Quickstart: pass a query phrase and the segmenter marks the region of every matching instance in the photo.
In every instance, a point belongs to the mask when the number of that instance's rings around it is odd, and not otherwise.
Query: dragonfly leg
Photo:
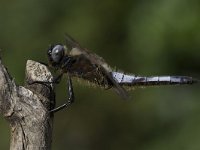
[[[36,83],[44,85],[51,84],[56,84],[60,83],[61,79],[63,75],[63,73],[59,74],[58,76],[54,77],[52,81],[27,81],[29,85],[35,84]]]
[[[72,83],[71,78],[72,77],[68,76],[68,97],[69,95],[67,102],[60,106],[54,109],[50,110],[51,114],[53,112],[54,113],[65,108],[66,108],[74,102],[74,93]]]

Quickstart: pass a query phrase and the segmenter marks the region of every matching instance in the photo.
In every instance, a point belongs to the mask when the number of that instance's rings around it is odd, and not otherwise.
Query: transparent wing
[[[111,71],[107,64],[102,57],[100,57],[94,53],[93,53],[89,51],[85,48],[84,48],[75,40],[69,35],[67,34],[65,34],[66,46],[71,50],[71,54],[74,55],[81,54],[83,55],[91,61],[96,64],[99,64],[103,66],[105,65],[106,67],[106,64],[108,68],[106,68],[106,69]]]
[[[84,55],[85,59],[86,58],[94,64],[100,67],[103,72],[107,77],[113,86],[113,87],[118,94],[125,99],[129,98],[128,97],[128,94],[126,90],[116,82],[116,81],[113,77],[111,73],[112,71],[110,67],[108,65],[104,60],[104,59],[100,57],[94,53],[90,52],[86,49],[81,47],[79,43],[73,39],[70,35],[66,34],[65,35],[66,45],[70,50],[71,48],[71,54],[79,54]]]

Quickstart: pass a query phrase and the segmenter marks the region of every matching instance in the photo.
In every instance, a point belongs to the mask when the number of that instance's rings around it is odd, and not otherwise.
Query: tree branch
[[[2,64],[0,60],[0,112],[9,123],[11,128],[11,135],[10,150],[47,150],[51,149],[52,133],[53,119],[53,115],[49,113],[49,110],[54,107],[54,99],[53,86],[51,85],[47,86],[39,84],[28,85],[22,86],[17,86],[14,81],[9,74],[6,68]],[[26,66],[26,80],[32,81],[36,80],[37,81],[52,81],[52,76],[47,67],[39,63],[29,60],[28,59]]]

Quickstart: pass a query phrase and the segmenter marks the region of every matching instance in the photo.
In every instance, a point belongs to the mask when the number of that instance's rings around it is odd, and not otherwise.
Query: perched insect
[[[71,77],[78,77],[100,86],[106,89],[113,88],[122,98],[127,99],[128,95],[126,91],[123,86],[136,86],[163,85],[186,84],[192,84],[197,82],[200,80],[196,80],[191,77],[183,76],[158,76],[146,77],[130,75],[119,72],[113,71],[109,66],[104,60],[104,59],[100,57],[94,53],[90,52],[86,49],[81,47],[73,38],[66,34],[66,45],[62,45],[60,44],[51,46],[48,50],[47,55],[48,53],[49,66],[54,68],[60,71],[60,74],[54,78],[52,82],[35,81],[29,84],[38,83],[44,84],[51,83],[59,83],[64,73],[66,73],[68,77],[68,91],[69,97],[66,103],[50,111],[55,112],[60,110],[70,105],[74,100],[74,95]]]

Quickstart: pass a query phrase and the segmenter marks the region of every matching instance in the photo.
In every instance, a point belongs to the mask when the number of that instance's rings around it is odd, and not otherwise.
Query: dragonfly
[[[193,78],[188,76],[152,76],[148,77],[142,76],[138,76],[130,74],[126,74],[122,72],[114,71],[112,69],[106,62],[103,58],[81,46],[79,43],[70,36],[66,34],[65,37],[66,44],[59,44],[51,45],[47,52],[48,60],[49,64],[46,65],[53,68],[58,71],[59,71],[59,75],[53,78],[52,82],[46,81],[33,81],[28,83],[31,84],[37,83],[44,84],[52,84],[52,83],[56,84],[60,83],[62,77],[65,73],[68,78],[68,85],[67,83],[68,91],[68,98],[66,102],[62,105],[49,111],[51,112],[56,112],[62,109],[67,107],[74,102],[75,97],[74,96],[74,92],[71,78],[75,77],[83,79],[89,82],[104,88],[105,89],[114,89],[114,91],[124,99],[126,99],[129,97],[125,87],[146,86],[170,85],[174,85],[193,84],[199,82],[199,80]]]

